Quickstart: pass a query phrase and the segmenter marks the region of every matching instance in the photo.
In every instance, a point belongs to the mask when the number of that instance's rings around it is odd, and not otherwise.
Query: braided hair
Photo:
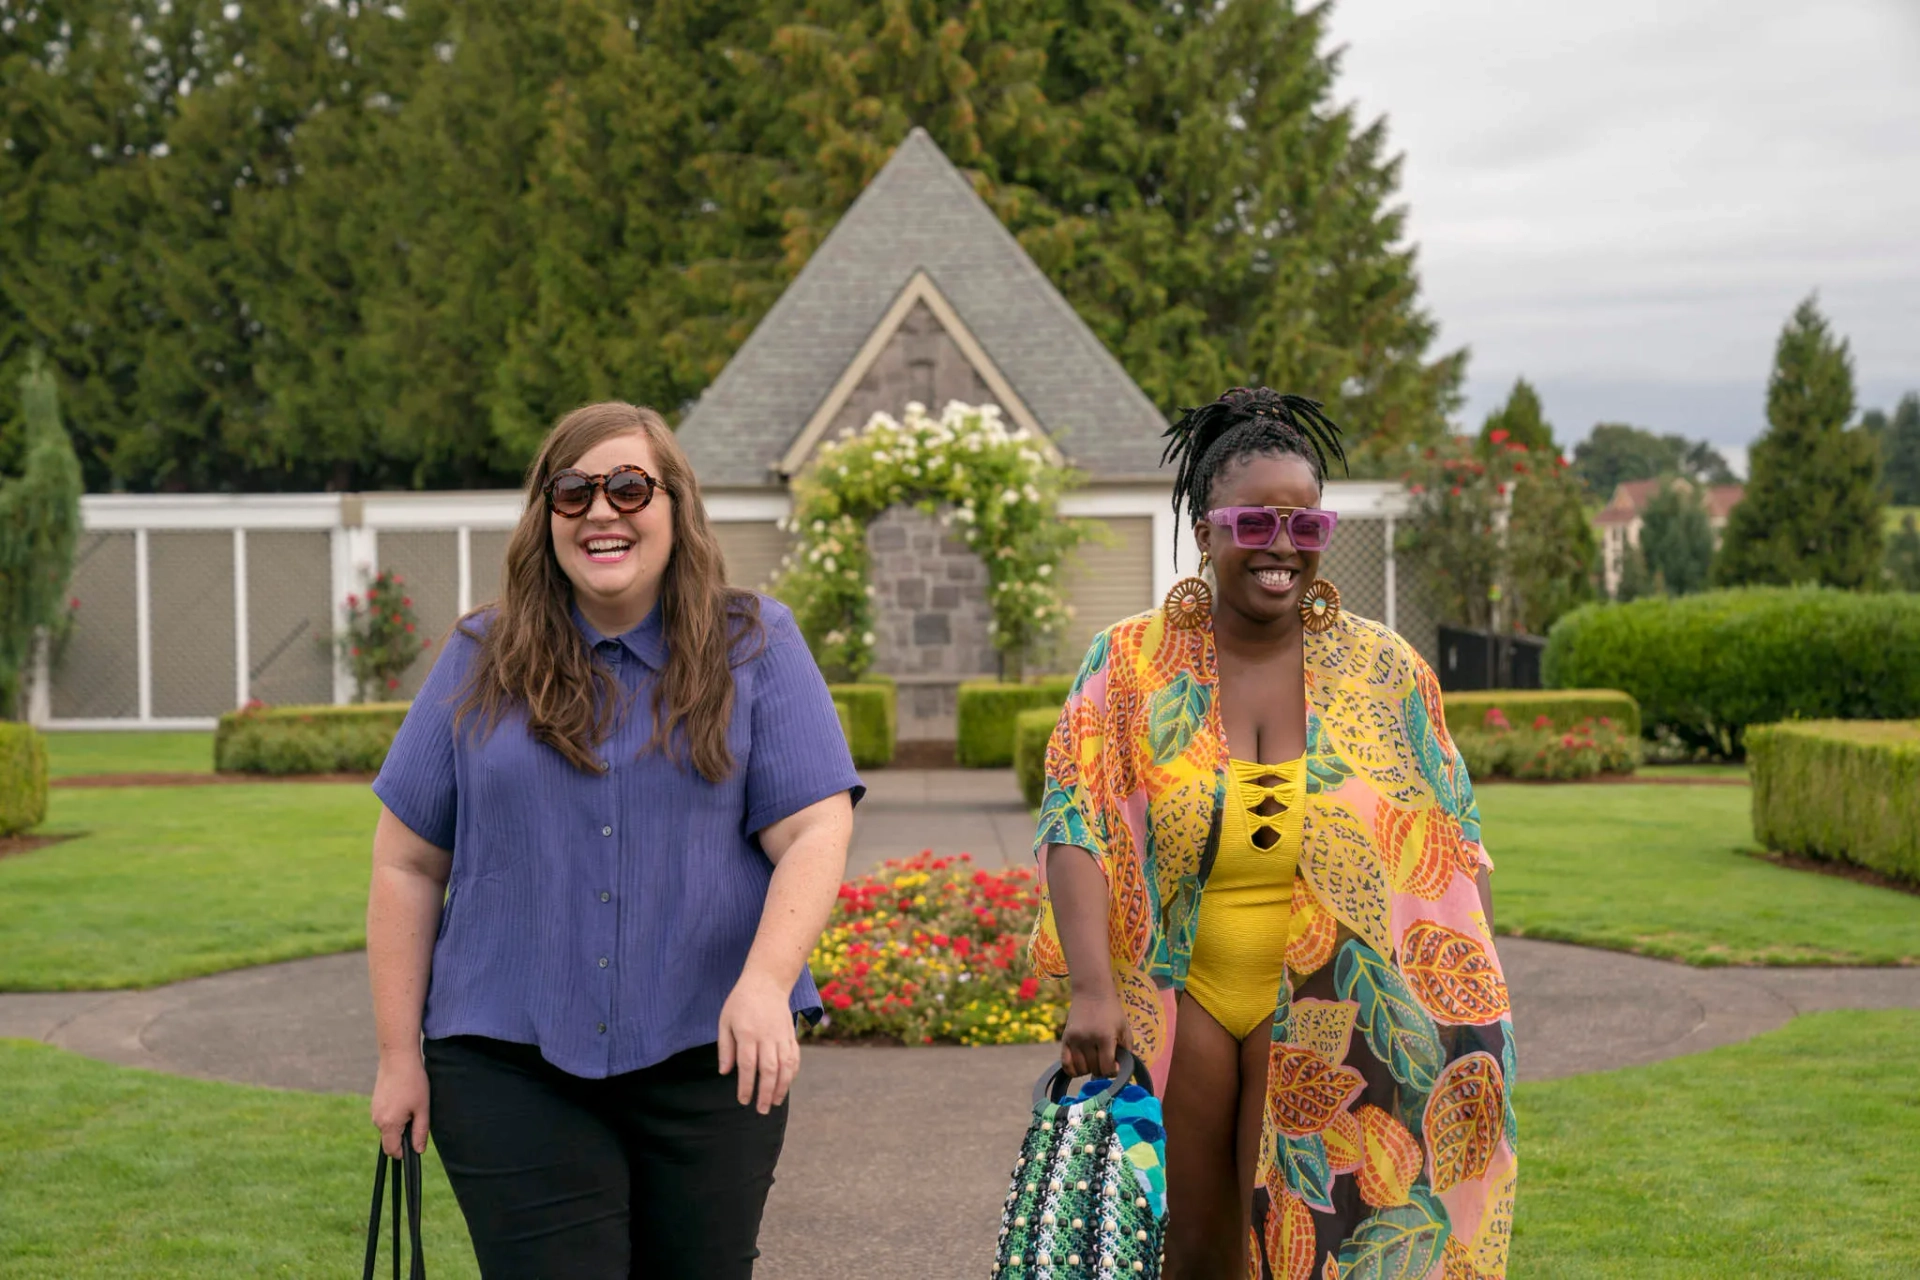
[[[1173,505],[1177,522],[1184,506],[1191,522],[1201,520],[1209,508],[1211,491],[1219,474],[1235,462],[1254,456],[1298,456],[1308,463],[1317,484],[1324,484],[1330,455],[1347,467],[1340,427],[1325,416],[1318,401],[1265,388],[1236,387],[1206,406],[1186,409],[1167,432],[1162,464],[1176,463]]]

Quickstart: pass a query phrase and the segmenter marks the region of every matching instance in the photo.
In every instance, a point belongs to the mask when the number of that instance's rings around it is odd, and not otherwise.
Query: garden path
[[[1030,1083],[1053,1056],[1052,1046],[890,1048],[815,1046],[808,1049],[779,1180],[767,1209],[760,1274],[772,1280],[985,1274],[1010,1159],[1024,1128]],[[231,972],[144,991],[0,995],[0,1036],[38,1039],[103,1060],[186,1075],[295,1089],[365,1093],[371,1086],[375,1056],[363,953],[355,952]],[[1797,1014],[1837,1008],[1920,1007],[1920,969],[1698,969],[1645,958],[1529,939],[1506,938],[1500,948],[1513,994],[1524,1078],[1537,1080],[1650,1062],[1737,1041],[1781,1025]]]
[[[1054,1055],[1051,1046],[890,1048],[815,1046],[808,1050],[778,1184],[767,1207],[760,1274],[773,1280],[985,1274],[1012,1151],[1024,1126],[1031,1081]],[[110,1062],[199,1077],[294,1089],[366,1093],[375,1059],[363,953],[355,952],[241,970],[142,991],[0,995],[0,1037],[29,1037]],[[1704,969],[1531,939],[1505,938],[1500,949],[1513,995],[1524,1079],[1539,1080],[1646,1063],[1748,1038],[1804,1013],[1837,1008],[1920,1007],[1920,969]],[[1032,821],[1006,772],[875,770],[857,820],[848,874],[927,847],[938,853],[970,852],[984,865],[1025,865]]]

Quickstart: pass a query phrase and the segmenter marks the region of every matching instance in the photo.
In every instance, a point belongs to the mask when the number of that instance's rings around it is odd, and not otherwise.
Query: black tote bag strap
[[[401,1280],[401,1233],[403,1197],[411,1256],[408,1274],[410,1280],[426,1280],[422,1244],[422,1170],[420,1154],[412,1147],[410,1121],[401,1134],[402,1157],[388,1158],[382,1150],[378,1151],[362,1280],[373,1280],[379,1247],[383,1194],[386,1190],[388,1166],[393,1164],[391,1229],[393,1238],[391,1251],[393,1280]]]
[[[1108,1102],[1128,1083],[1138,1083],[1153,1092],[1152,1078],[1145,1063],[1140,1061],[1125,1047],[1117,1050],[1117,1069],[1107,1087],[1091,1101],[1101,1105]],[[1066,1089],[1073,1078],[1062,1064],[1055,1063],[1042,1073],[1034,1086],[1033,1109],[1038,1113],[1050,1103],[1058,1103],[1064,1100]]]

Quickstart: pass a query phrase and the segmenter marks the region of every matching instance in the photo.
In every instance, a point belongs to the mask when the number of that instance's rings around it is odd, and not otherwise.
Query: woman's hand
[[[416,1152],[425,1152],[429,1128],[429,1084],[424,1065],[417,1053],[412,1055],[381,1056],[370,1108],[373,1122],[380,1131],[383,1149],[387,1156],[397,1158],[402,1154],[402,1132],[410,1121],[412,1146]]]
[[[1090,984],[1091,990],[1073,992],[1061,1043],[1061,1062],[1075,1076],[1114,1076],[1118,1070],[1117,1053],[1120,1048],[1130,1048],[1130,1034],[1123,1005],[1109,980],[1103,986]]]
[[[724,1075],[738,1068],[738,1099],[743,1106],[757,1101],[757,1110],[763,1115],[784,1102],[798,1069],[800,1056],[789,990],[749,969],[734,987],[720,1013],[718,1040],[719,1072]]]

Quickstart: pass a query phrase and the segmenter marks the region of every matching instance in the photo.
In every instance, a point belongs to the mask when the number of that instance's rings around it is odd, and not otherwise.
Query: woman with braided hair
[[[1508,995],[1493,940],[1488,858],[1466,769],[1447,732],[1434,673],[1400,635],[1340,610],[1337,590],[1316,575],[1338,518],[1320,505],[1328,460],[1345,461],[1339,430],[1310,399],[1241,387],[1184,416],[1170,429],[1166,460],[1176,462],[1175,512],[1189,517],[1205,577],[1183,579],[1160,609],[1117,623],[1093,642],[1050,744],[1037,842],[1046,898],[1031,950],[1037,972],[1070,978],[1072,998],[1061,1058],[1074,1073],[1113,1073],[1121,1045],[1148,1063],[1164,1105],[1168,1218],[1164,1273],[1175,1280],[1313,1280],[1386,1276],[1477,1280],[1504,1276],[1514,1197],[1513,1041]]]

